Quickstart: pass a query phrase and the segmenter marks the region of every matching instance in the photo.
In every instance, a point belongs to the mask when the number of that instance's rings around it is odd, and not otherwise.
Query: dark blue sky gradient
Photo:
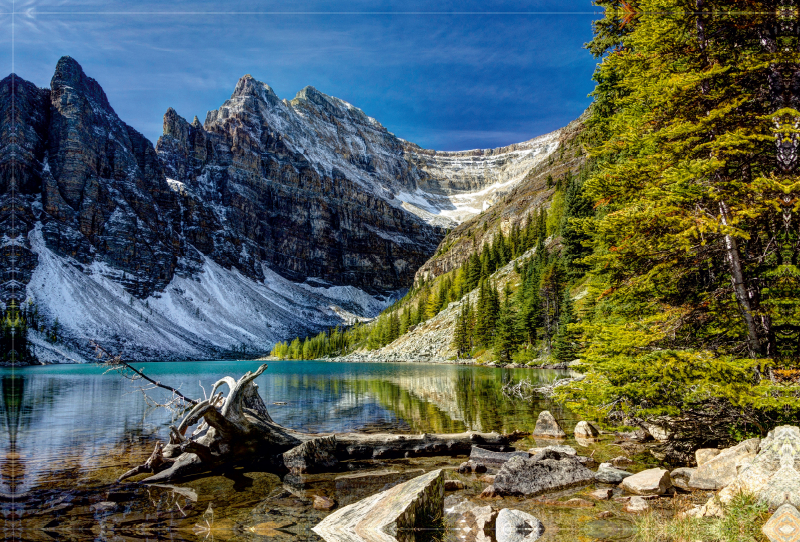
[[[578,116],[589,105],[595,61],[582,45],[591,39],[591,22],[601,16],[588,0],[473,1],[436,2],[381,0],[263,2],[219,1],[99,1],[22,0],[14,3],[14,69],[18,76],[47,87],[59,56],[71,55],[102,85],[118,115],[153,141],[161,134],[163,113],[171,106],[190,121],[195,114],[203,121],[208,110],[217,109],[232,92],[238,78],[247,73],[269,84],[281,98],[291,99],[306,84],[356,105],[397,135],[431,149],[452,150],[495,147],[525,140],[561,127]],[[0,70],[3,76],[11,72],[11,0],[0,0]],[[523,12],[527,14],[489,14],[485,12]]]

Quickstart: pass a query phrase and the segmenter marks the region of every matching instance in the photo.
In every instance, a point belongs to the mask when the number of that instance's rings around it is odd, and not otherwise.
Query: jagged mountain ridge
[[[39,332],[31,335],[40,358],[59,362],[68,349],[76,360],[86,355],[86,342],[92,338],[134,359],[193,359],[215,357],[232,352],[268,350],[274,342],[379,313],[399,290],[410,285],[418,268],[432,255],[447,226],[504,193],[558,146],[558,132],[504,149],[455,153],[427,151],[394,136],[379,123],[351,105],[306,87],[292,101],[280,100],[268,86],[246,75],[239,81],[230,100],[207,115],[205,123],[187,122],[170,109],[164,117],[164,133],[156,147],[118,118],[99,85],[71,58],[60,59],[50,89],[41,89],[12,75],[0,82],[0,104],[4,123],[15,128],[4,131],[0,143],[13,159],[0,161],[3,186],[3,258],[18,271],[4,278],[3,302],[33,300],[46,323],[60,322],[60,344],[49,344]],[[15,95],[15,111],[10,115],[9,95]]]

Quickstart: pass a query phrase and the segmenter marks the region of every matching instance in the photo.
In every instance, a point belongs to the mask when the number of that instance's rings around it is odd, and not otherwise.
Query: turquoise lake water
[[[557,405],[546,402],[526,403],[504,397],[500,387],[510,379],[531,378],[540,382],[552,381],[564,372],[539,370],[481,368],[469,366],[385,363],[364,364],[306,361],[268,362],[269,368],[256,382],[274,420],[285,426],[309,432],[347,431],[432,432],[532,430],[539,411],[549,408],[570,430],[575,421]],[[138,385],[94,365],[54,365],[0,370],[3,400],[0,405],[3,434],[0,438],[0,491],[7,496],[14,493],[20,495],[44,486],[81,485],[84,478],[116,450],[137,449],[138,444],[166,436],[171,417],[164,409],[149,409]],[[178,388],[189,397],[203,397],[217,379],[227,375],[237,378],[245,372],[255,370],[262,362],[248,361],[211,361],[207,362],[141,363],[135,365],[153,378]],[[169,396],[157,389],[149,393],[161,402]]]

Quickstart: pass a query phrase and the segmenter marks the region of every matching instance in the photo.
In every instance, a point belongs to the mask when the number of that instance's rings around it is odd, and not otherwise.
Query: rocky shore
[[[548,411],[542,411],[533,433],[535,439],[552,439],[540,446],[524,451],[493,451],[474,445],[468,459],[456,469],[439,468],[342,508],[325,518],[314,530],[326,540],[350,540],[349,533],[368,534],[371,530],[381,531],[377,539],[391,541],[400,529],[416,529],[422,512],[444,518],[439,528],[452,530],[457,540],[493,542],[516,542],[563,539],[564,516],[573,512],[583,518],[570,523],[589,529],[591,539],[629,539],[636,516],[658,511],[674,518],[722,517],[735,494],[746,493],[776,514],[764,525],[765,533],[784,519],[789,506],[797,506],[800,493],[800,475],[794,466],[800,458],[800,428],[792,426],[775,427],[765,439],[749,439],[727,449],[701,449],[696,452],[696,464],[672,469],[643,465],[630,457],[645,436],[644,431],[615,435],[625,453],[598,464],[594,456],[597,448],[588,456],[565,443],[566,434]],[[591,449],[601,434],[590,422],[579,422],[574,432],[580,448]],[[561,520],[554,521],[554,512]]]
[[[483,363],[473,358],[463,358],[459,359],[447,358],[433,354],[429,355],[420,355],[416,353],[388,352],[381,350],[373,351],[358,351],[342,356],[330,358],[323,358],[317,361],[341,362],[346,363],[421,363],[467,365],[478,365],[485,367],[516,369],[549,369],[566,370],[572,367],[572,363],[538,364],[532,364],[506,363],[495,361]]]

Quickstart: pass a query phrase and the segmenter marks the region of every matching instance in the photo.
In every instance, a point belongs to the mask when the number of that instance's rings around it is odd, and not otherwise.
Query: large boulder
[[[721,515],[721,509],[717,503],[728,504],[736,494],[743,492],[755,495],[771,508],[777,508],[786,502],[800,508],[800,443],[800,428],[793,426],[779,426],[772,430],[760,444],[758,454],[747,462],[741,462],[741,469],[736,478],[699,510],[699,515]]]
[[[333,512],[317,525],[312,530],[328,542],[352,542],[365,539],[386,542],[395,542],[399,533],[405,539],[404,533],[410,532],[425,523],[427,518],[442,514],[444,502],[444,475],[442,469],[433,471]]]
[[[494,483],[494,489],[497,494],[514,495],[535,495],[554,490],[587,484],[594,482],[594,473],[583,465],[575,456],[548,450],[527,459],[519,457],[514,457],[504,464],[496,475]]]
[[[693,489],[710,490],[719,490],[729,485],[737,476],[739,467],[755,458],[761,439],[753,438],[744,441],[733,447],[723,450],[719,454],[697,467],[689,481],[688,486]]]
[[[672,485],[669,471],[663,469],[655,468],[645,470],[628,477],[623,480],[621,484],[621,488],[636,495],[663,495]]]
[[[566,438],[566,434],[560,426],[554,416],[549,411],[545,410],[539,414],[532,436],[535,438],[549,438],[562,439]]]
[[[695,455],[697,465],[699,466],[704,464],[720,454],[721,450],[719,449],[704,448],[696,450]]]
[[[537,518],[525,512],[509,509],[502,509],[498,514],[496,522],[496,533],[495,537],[498,542],[535,542],[544,532],[544,526]]]
[[[603,483],[614,484],[618,484],[628,477],[633,476],[630,472],[613,467],[611,463],[601,463],[595,475],[596,481]]]

